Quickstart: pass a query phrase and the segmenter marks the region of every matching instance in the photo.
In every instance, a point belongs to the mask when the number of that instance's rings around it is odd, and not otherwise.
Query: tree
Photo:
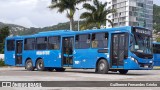
[[[5,39],[8,35],[9,37],[9,27],[7,26],[0,29],[0,53],[4,53],[4,45]]]
[[[160,32],[160,18],[159,20],[160,16],[160,6],[158,6],[154,4],[153,9],[153,27],[156,31],[157,32],[155,33]]]
[[[101,28],[99,27],[107,21],[111,23],[111,24],[113,28],[113,24],[112,21],[106,18],[106,17],[108,14],[116,12],[114,9],[106,9],[107,3],[108,2],[103,3],[97,0],[93,0],[93,5],[88,4],[90,3],[86,3],[83,5],[83,9],[84,8],[88,11],[83,13],[82,13],[80,17],[80,18],[85,20],[86,23],[85,23],[81,26],[83,29],[89,26],[96,25],[96,27]]]
[[[156,38],[156,41],[159,42],[160,42],[160,37]]]
[[[84,2],[89,1],[91,0],[52,0],[52,4],[48,7],[51,9],[56,9],[57,7],[58,11],[58,12],[62,13],[66,11],[67,13],[67,18],[69,18],[70,22],[70,30],[74,29],[73,28],[74,16],[76,10],[76,6],[81,3]]]

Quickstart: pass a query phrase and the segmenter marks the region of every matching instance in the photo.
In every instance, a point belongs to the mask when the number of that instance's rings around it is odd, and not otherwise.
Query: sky
[[[0,0],[0,22],[14,24],[20,25],[26,27],[43,27],[55,25],[59,23],[61,23],[69,21],[66,17],[66,13],[64,13],[62,14],[57,12],[57,10],[51,10],[48,8],[46,8],[50,5],[51,1],[52,0]],[[80,11],[76,11],[74,18],[76,20],[78,20],[81,13],[85,11],[83,10],[78,10]],[[155,4],[160,5],[160,0],[153,0]],[[79,5],[76,7],[81,8],[82,8],[82,5]],[[99,1],[103,1],[105,0],[101,0]]]

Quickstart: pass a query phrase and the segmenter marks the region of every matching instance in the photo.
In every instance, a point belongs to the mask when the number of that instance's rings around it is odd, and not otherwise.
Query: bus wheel
[[[36,63],[36,67],[38,71],[44,71],[45,70],[44,63],[42,59],[39,59]]]
[[[122,74],[127,74],[128,70],[119,70],[119,73]]]
[[[65,70],[65,68],[56,68],[55,70],[58,72],[64,72]]]
[[[96,72],[100,74],[104,74],[108,73],[109,67],[108,63],[105,59],[101,59],[98,63],[98,65],[96,67]]]
[[[28,59],[25,64],[25,69],[29,71],[33,71],[34,69],[33,64],[31,59]]]

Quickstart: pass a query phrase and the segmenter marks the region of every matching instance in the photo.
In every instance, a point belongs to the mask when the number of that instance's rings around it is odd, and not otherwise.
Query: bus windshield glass
[[[151,35],[152,37],[151,32],[150,30],[149,30],[137,28],[134,28],[133,31],[134,38],[131,39],[133,40],[132,43],[131,51],[139,53],[152,54],[152,42]]]

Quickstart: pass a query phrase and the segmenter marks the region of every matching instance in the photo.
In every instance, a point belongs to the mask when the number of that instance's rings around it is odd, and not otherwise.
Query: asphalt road
[[[97,74],[91,69],[86,70],[80,69],[66,69],[66,71],[65,72],[61,72],[51,71],[53,72],[45,71],[27,71],[23,68],[25,67],[0,67],[0,81],[160,81],[160,70],[149,70],[129,71],[128,74],[124,75],[122,75],[117,72],[110,72],[107,74]],[[34,90],[63,90],[93,90],[102,89],[106,90],[106,87],[82,87],[65,87],[59,87],[55,88],[34,88]],[[28,90],[33,88],[0,88],[0,90],[21,90],[25,89]],[[128,88],[122,87],[121,89],[127,90],[129,89],[133,90],[137,90],[140,88],[136,88],[126,87]],[[150,90],[155,89],[160,90],[160,88],[149,88],[141,87],[140,89]],[[116,90],[118,89],[114,87],[112,88],[110,87],[111,90]]]

